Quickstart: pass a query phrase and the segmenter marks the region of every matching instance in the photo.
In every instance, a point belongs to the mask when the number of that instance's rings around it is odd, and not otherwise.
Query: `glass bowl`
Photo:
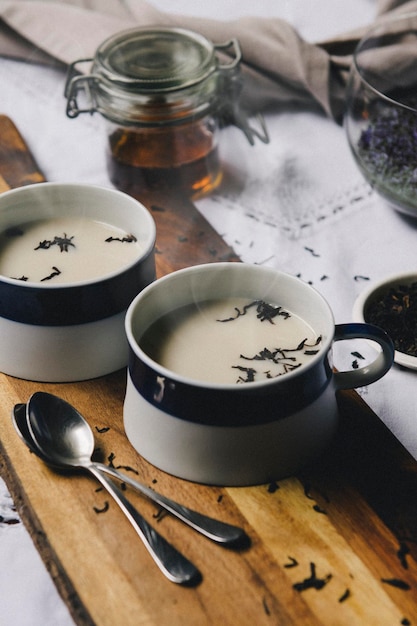
[[[355,159],[362,174],[380,196],[398,211],[417,217],[417,13],[383,21],[368,32],[358,45],[354,54],[347,92],[347,107],[344,121],[349,143]]]

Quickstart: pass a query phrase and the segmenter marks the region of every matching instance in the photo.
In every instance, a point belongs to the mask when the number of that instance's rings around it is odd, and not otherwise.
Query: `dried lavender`
[[[411,109],[397,107],[378,100],[367,111],[369,123],[366,129],[362,132],[358,142],[358,155],[373,183],[383,191],[393,194],[401,199],[414,205],[416,204],[417,178],[417,114]],[[417,103],[410,102],[410,107]]]

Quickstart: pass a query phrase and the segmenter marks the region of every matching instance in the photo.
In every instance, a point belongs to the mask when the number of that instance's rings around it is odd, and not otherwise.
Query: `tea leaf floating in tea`
[[[236,319],[241,316],[246,315],[247,312],[251,307],[256,306],[257,318],[261,321],[267,320],[271,323],[274,323],[273,318],[277,316],[282,316],[287,319],[290,315],[290,313],[284,310],[279,306],[274,306],[258,299],[248,304],[243,307],[242,311],[237,307],[234,309],[237,315],[224,319],[219,319],[216,321],[223,322],[227,322],[232,321]]]
[[[42,218],[22,223],[0,233],[0,273],[5,276],[20,277],[15,279],[36,282],[53,281],[54,283],[77,282],[104,276],[126,267],[138,257],[142,245],[136,236],[111,224],[81,216],[69,217]]]
[[[137,242],[137,238],[134,235],[130,234],[123,237],[115,237],[111,236],[105,239],[105,243],[110,243],[116,241],[123,243],[128,243]]]
[[[52,269],[53,271],[48,275],[41,279],[40,278],[40,282],[44,282],[45,281],[50,280],[56,276],[58,276],[62,273],[61,272],[56,266],[53,266]]]
[[[198,380],[229,384],[243,384],[269,380],[293,371],[309,361],[319,352],[321,339],[307,321],[277,305],[260,300],[250,301],[242,296],[238,296],[189,303],[170,311],[154,321],[141,336],[140,345],[149,356],[172,372]]]
[[[75,248],[75,244],[71,241],[74,239],[74,236],[68,237],[65,232],[63,237],[55,236],[53,240],[44,240],[40,242],[38,246],[34,250],[44,249],[48,249],[52,246],[57,245],[61,252],[68,252],[70,246]]]

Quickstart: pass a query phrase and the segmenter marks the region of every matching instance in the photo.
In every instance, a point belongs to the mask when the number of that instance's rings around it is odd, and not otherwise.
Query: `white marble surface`
[[[353,303],[359,292],[369,283],[395,271],[409,270],[416,265],[415,231],[416,225],[384,206],[363,181],[354,164],[342,129],[319,114],[293,111],[268,116],[271,144],[251,147],[237,129],[227,129],[222,136],[223,158],[235,184],[221,188],[215,195],[198,203],[198,207],[245,261],[267,264],[300,276],[311,283],[327,298],[333,309],[336,322],[350,322]],[[62,95],[65,76],[60,72],[0,59],[0,112],[11,116],[23,135],[48,181],[88,182],[111,187],[106,171],[103,122],[98,116],[81,116],[76,121],[65,118],[65,102]],[[23,525],[19,521],[7,488],[0,483],[0,626],[70,626],[73,622],[57,593]],[[245,14],[274,15],[288,19],[309,41],[319,40],[370,22],[376,10],[373,0],[280,0],[226,2],[218,0],[152,0],[157,7],[175,12],[229,19]],[[417,430],[413,422],[417,411],[416,373],[393,368],[383,380],[361,391],[366,400],[413,454],[417,458]],[[339,363],[349,364],[352,356],[346,355]]]

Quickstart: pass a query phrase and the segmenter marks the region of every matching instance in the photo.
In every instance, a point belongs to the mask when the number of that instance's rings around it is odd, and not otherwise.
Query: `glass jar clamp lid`
[[[174,131],[165,130],[170,127],[187,127],[187,141],[195,141],[189,137],[190,133],[187,125],[206,118],[208,129],[199,135],[203,138],[215,125],[233,124],[241,129],[252,145],[257,138],[266,143],[270,140],[262,117],[258,114],[259,130],[252,127],[246,114],[240,106],[240,95],[242,80],[240,69],[241,53],[238,41],[233,39],[223,44],[214,44],[198,33],[180,28],[153,27],[149,28],[137,28],[119,33],[104,41],[96,51],[94,58],[77,60],[70,66],[66,83],[67,115],[73,119],[80,114],[98,112],[112,124],[131,129],[148,129],[147,144],[155,143],[158,134],[160,141],[158,151],[171,152]],[[184,157],[171,155],[174,168]],[[91,69],[86,73],[81,73],[80,67],[88,63]],[[136,144],[143,141],[143,135],[135,137]]]

